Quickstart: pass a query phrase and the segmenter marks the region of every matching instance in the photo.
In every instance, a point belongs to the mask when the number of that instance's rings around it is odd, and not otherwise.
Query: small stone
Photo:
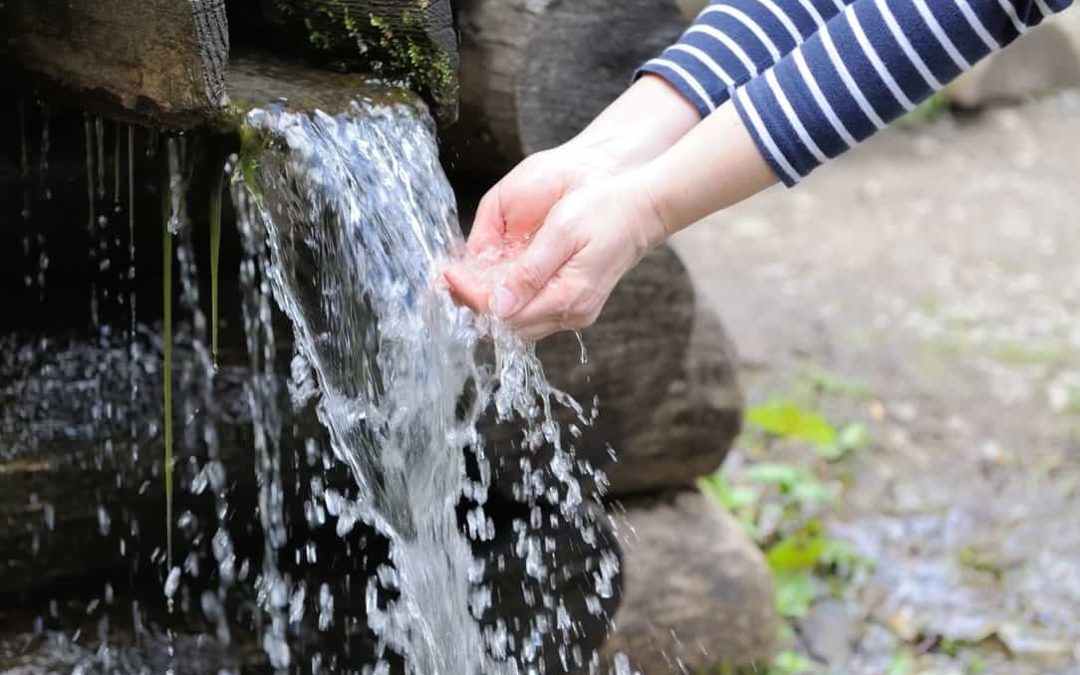
[[[851,654],[853,626],[849,611],[845,603],[833,598],[828,598],[814,604],[809,613],[798,622],[798,630],[807,649],[814,658],[829,665],[838,665],[846,663]]]
[[[887,622],[890,628],[899,638],[905,642],[914,642],[918,637],[922,630],[921,624],[917,621],[914,610],[908,606],[903,606],[889,617]]]

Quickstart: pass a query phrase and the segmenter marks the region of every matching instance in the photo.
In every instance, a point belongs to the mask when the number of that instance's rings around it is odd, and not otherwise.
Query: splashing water
[[[455,306],[439,282],[439,269],[463,248],[451,190],[439,165],[430,121],[411,106],[356,103],[347,114],[302,116],[280,109],[251,112],[242,176],[258,219],[245,218],[246,194],[234,189],[242,229],[261,228],[269,249],[266,270],[276,301],[291,321],[295,334],[294,380],[310,378],[315,386],[293,386],[299,397],[316,394],[318,418],[329,432],[334,456],[349,466],[360,495],[354,503],[328,490],[327,511],[339,517],[339,535],[358,516],[390,538],[393,569],[384,569],[368,587],[368,624],[385,646],[404,656],[411,672],[429,674],[520,673],[525,657],[506,652],[506,634],[480,628],[478,618],[491,601],[479,586],[483,571],[457,521],[456,510],[464,495],[482,506],[487,487],[466,478],[465,451],[475,453],[482,477],[489,475],[477,422],[492,402],[501,420],[520,419],[528,429],[525,445],[555,444],[562,509],[571,514],[581,503],[580,490],[568,469],[570,448],[562,449],[552,407],[567,405],[587,424],[577,404],[548,384],[533,348],[498,326]],[[468,515],[476,538],[490,537],[481,511]],[[522,537],[522,557],[539,552]],[[394,593],[390,601],[380,597],[380,585]],[[494,365],[479,355],[493,350]],[[539,576],[544,565],[532,564],[529,570]],[[492,334],[490,347],[481,337]]]

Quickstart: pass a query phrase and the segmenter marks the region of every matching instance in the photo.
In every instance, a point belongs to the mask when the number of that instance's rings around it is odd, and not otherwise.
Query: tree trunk
[[[4,56],[39,83],[50,84],[82,100],[91,101],[115,113],[170,126],[185,127],[214,114],[225,102],[225,68],[229,51],[229,36],[223,0],[11,0],[0,5]]]
[[[599,415],[593,426],[585,428],[580,439],[567,438],[577,449],[577,455],[605,473],[608,480],[607,494],[615,496],[688,486],[720,466],[741,428],[742,396],[738,383],[734,350],[716,318],[698,305],[688,272],[673,249],[663,246],[649,254],[616,288],[596,325],[582,333],[587,360],[582,361],[582,346],[571,332],[557,335],[538,345],[546,372],[552,383],[589,408],[596,397]],[[486,428],[496,456],[495,479],[501,493],[513,495],[522,481],[521,452],[513,447],[521,432],[511,425]],[[550,458],[546,453],[530,459],[531,469],[541,471],[545,484],[558,484],[547,468]],[[579,469],[578,478],[588,485],[592,475]],[[564,429],[575,421],[566,415]]]
[[[457,5],[461,39],[461,124],[448,132],[451,142],[450,162],[462,171],[502,171],[530,153],[558,145],[578,132],[629,85],[635,69],[678,38],[687,21],[675,0],[481,0],[463,0]]]

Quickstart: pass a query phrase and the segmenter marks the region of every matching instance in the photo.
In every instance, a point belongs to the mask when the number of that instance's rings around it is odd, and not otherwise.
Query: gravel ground
[[[861,383],[874,393],[869,400],[833,402],[834,412],[870,422],[874,443],[847,461],[844,498],[830,521],[830,529],[876,562],[872,573],[852,586],[841,601],[819,602],[798,634],[799,649],[822,660],[830,673],[926,672],[1080,673],[1080,273],[1080,94],[1070,92],[1027,104],[890,131],[814,174],[795,190],[773,189],[678,236],[675,243],[700,288],[702,300],[720,313],[740,350],[744,384],[752,403],[786,390],[810,363]]]

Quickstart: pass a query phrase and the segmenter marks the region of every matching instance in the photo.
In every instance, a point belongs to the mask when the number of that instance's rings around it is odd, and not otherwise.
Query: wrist
[[[660,245],[681,228],[680,224],[673,222],[669,201],[665,192],[665,183],[660,176],[657,176],[651,165],[647,163],[632,170],[623,177],[624,183],[622,190],[624,193],[638,202],[638,211],[642,214],[643,224],[643,237],[646,244],[646,248],[650,250]]]
[[[701,121],[698,111],[684,96],[662,78],[651,74],[645,74],[640,78],[585,129],[565,145],[590,154],[600,154],[611,163],[613,169],[633,168],[651,160],[666,151]]]

